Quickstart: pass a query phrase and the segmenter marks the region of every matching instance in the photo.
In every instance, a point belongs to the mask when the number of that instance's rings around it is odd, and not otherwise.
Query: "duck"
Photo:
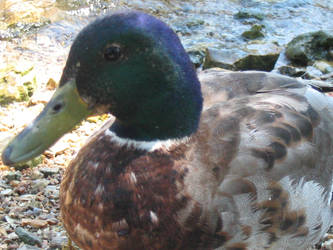
[[[327,231],[332,223],[333,101],[322,89],[314,87],[303,81],[274,73],[254,71],[228,72],[215,68],[197,72],[190,60],[176,33],[166,24],[153,16],[139,11],[127,10],[98,18],[83,29],[73,42],[57,89],[51,99],[37,118],[11,141],[2,153],[2,162],[8,166],[28,160],[41,154],[64,134],[70,131],[84,119],[92,115],[108,113],[115,117],[94,134],[67,167],[60,188],[60,205],[63,224],[71,239],[82,249],[224,249],[228,250],[259,249],[306,249],[316,244]]]

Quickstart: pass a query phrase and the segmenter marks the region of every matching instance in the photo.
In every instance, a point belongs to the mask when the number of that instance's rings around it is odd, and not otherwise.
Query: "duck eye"
[[[120,46],[115,44],[110,44],[112,45],[107,46],[104,51],[104,58],[109,61],[114,61],[118,60],[121,56],[122,55],[121,51],[121,47]]]

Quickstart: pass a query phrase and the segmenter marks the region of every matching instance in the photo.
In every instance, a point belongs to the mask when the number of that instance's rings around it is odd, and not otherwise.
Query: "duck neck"
[[[147,141],[173,139],[178,139],[189,136],[197,131],[203,102],[201,93],[200,84],[198,80],[194,68],[192,71],[186,72],[178,81],[170,83],[168,79],[159,79],[159,86],[164,86],[158,90],[158,94],[145,98],[140,99],[130,105],[135,108],[135,115],[133,112],[130,116],[119,113],[114,114],[117,118],[110,128],[110,130],[120,137],[141,141]],[[166,81],[161,84],[162,80]]]

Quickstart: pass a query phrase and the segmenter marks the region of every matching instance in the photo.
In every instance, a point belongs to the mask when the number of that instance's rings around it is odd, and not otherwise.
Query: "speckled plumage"
[[[228,73],[217,70],[210,70],[199,73],[205,102],[198,132],[182,143],[149,152],[124,145],[120,146],[101,130],[81,151],[69,167],[61,186],[61,199],[64,224],[72,239],[85,249],[217,249],[303,249],[316,243],[329,227],[332,216],[330,204],[332,177],[332,132],[331,127],[333,102],[330,98],[293,79],[273,74],[257,72]]]
[[[117,249],[121,250],[162,249],[221,249],[225,250],[258,249],[305,249],[317,243],[327,230],[332,221],[331,195],[332,191],[333,125],[333,99],[303,82],[276,74],[260,72],[229,72],[213,69],[200,72],[198,77],[176,35],[162,22],[146,14],[128,11],[99,19],[82,31],[74,42],[57,91],[49,103],[35,121],[11,142],[2,154],[3,162],[9,164],[29,159],[41,153],[60,136],[70,130],[75,124],[91,114],[110,112],[116,117],[116,121],[111,120],[83,147],[68,167],[61,185],[60,195],[61,211],[64,225],[71,238],[83,249]]]

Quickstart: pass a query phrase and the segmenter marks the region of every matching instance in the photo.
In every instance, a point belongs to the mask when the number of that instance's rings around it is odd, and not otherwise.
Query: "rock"
[[[242,10],[240,11],[233,16],[237,19],[246,19],[253,18],[261,21],[262,20],[264,19],[264,14],[261,14],[261,13],[248,10]]]
[[[206,51],[206,55],[203,66],[203,69],[213,68],[216,67],[231,70],[236,70],[235,65],[236,62],[240,60],[247,55],[247,53],[241,50],[237,49],[223,49],[217,50],[219,49],[208,48]]]
[[[0,227],[0,236],[7,236],[7,232],[5,228],[1,226]]]
[[[17,180],[14,180],[9,183],[12,188],[14,188],[20,185],[21,182]]]
[[[42,242],[41,239],[34,234],[26,230],[21,227],[17,227],[15,230],[15,232],[18,236],[20,240],[27,244],[32,245],[36,245],[41,246]]]
[[[50,198],[57,199],[59,198],[59,190],[57,186],[53,185],[48,185],[44,190],[44,194],[48,197]]]
[[[46,85],[47,89],[52,90],[56,89],[58,84],[57,83],[53,78],[50,78],[47,83]]]
[[[16,180],[20,180],[22,176],[20,172],[16,171],[14,172],[10,172],[3,177],[7,182],[8,184],[11,181]]]
[[[205,57],[205,53],[204,50],[188,50],[187,52],[192,62],[196,68],[200,67],[201,66],[203,62]]]
[[[274,67],[275,63],[278,58],[278,54],[269,54],[265,55],[248,55],[247,57],[243,58],[235,63],[237,70],[252,70],[271,71]]]
[[[61,235],[53,237],[52,236],[50,243],[50,247],[53,248],[57,248],[61,249],[64,245],[66,245],[68,240],[66,236],[59,236]]]
[[[20,247],[16,249],[19,250],[40,250],[41,248],[36,247],[28,245],[22,245],[24,246],[20,246]]]
[[[40,168],[39,170],[44,176],[45,177],[51,176],[55,174],[59,173],[59,168],[57,167],[51,167],[53,168],[47,167],[42,167],[44,168]]]
[[[31,193],[37,193],[43,190],[44,190],[44,189],[49,183],[49,181],[44,179],[40,179],[38,180],[34,180],[31,185]]]
[[[18,65],[14,66],[8,65],[4,69],[0,69],[0,105],[6,105],[14,101],[27,101],[32,95],[35,89],[37,88],[36,75],[31,64],[27,62],[18,62]]]
[[[44,177],[44,176],[40,171],[36,169],[37,170],[33,170],[31,174],[31,178],[34,180],[40,179]]]
[[[44,220],[34,219],[22,219],[21,224],[23,226],[29,225],[35,228],[43,228],[47,226],[48,224],[48,222]]]
[[[267,44],[262,44],[251,44],[247,46],[246,51],[239,49],[223,49],[219,50],[215,49],[207,49],[206,56],[203,67],[204,69],[216,67],[223,68],[229,70],[252,70],[271,71],[274,67],[275,63],[279,56],[280,51],[275,45]]]
[[[250,40],[261,38],[265,37],[264,36],[264,32],[263,34],[262,30],[264,26],[263,25],[259,25],[255,24],[257,25],[253,25],[250,30],[246,31],[242,33],[242,37],[243,37]]]
[[[16,169],[14,170],[21,170],[34,167],[42,163],[43,161],[43,156],[41,156],[43,155],[39,156],[29,161],[21,163],[18,163],[12,166]]]
[[[10,240],[15,240],[19,238],[17,234],[14,232],[13,232],[9,234],[8,233],[7,238]]]
[[[5,189],[1,191],[0,194],[6,196],[12,195],[13,194],[13,190],[11,189]]]
[[[314,78],[319,79],[323,74],[320,70],[315,67],[311,66],[307,66],[306,69],[307,79],[312,79]]]
[[[312,65],[319,70],[324,74],[328,74],[333,72],[333,61],[331,62],[325,61],[321,60],[323,61],[314,61],[316,62]]]
[[[293,77],[299,77],[303,76],[306,72],[305,69],[302,69],[295,67],[287,65],[285,65],[278,68],[279,73],[285,75]]]
[[[323,31],[318,31],[316,32],[306,33],[298,36],[293,39],[287,44],[286,53],[287,56],[294,64],[306,66],[311,64],[316,60],[333,60],[330,50],[331,51],[333,47],[333,36]]]

